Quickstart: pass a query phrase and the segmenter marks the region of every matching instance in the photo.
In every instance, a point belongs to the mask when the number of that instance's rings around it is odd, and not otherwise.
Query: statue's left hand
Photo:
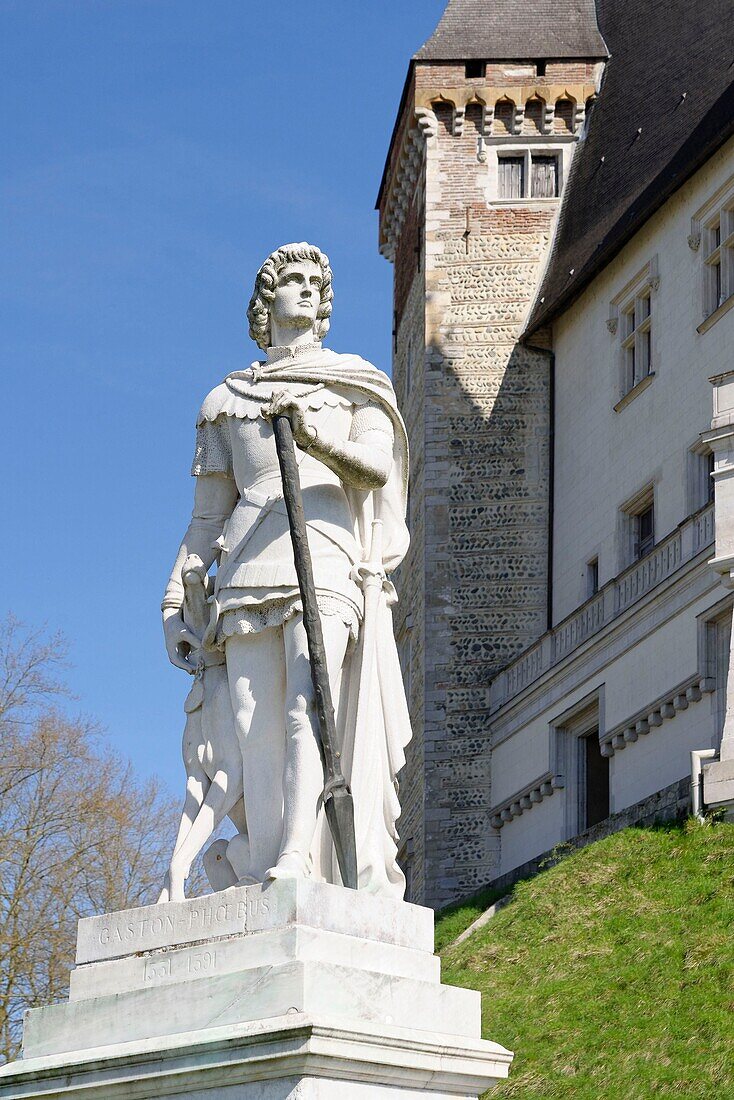
[[[261,408],[262,414],[267,420],[279,415],[284,415],[288,417],[291,423],[294,440],[298,446],[305,450],[314,442],[317,434],[316,429],[310,425],[306,406],[290,393],[282,391],[274,394],[269,404]]]

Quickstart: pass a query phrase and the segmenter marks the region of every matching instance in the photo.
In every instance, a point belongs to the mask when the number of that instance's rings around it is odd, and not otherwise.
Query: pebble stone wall
[[[518,345],[523,320],[535,290],[558,203],[528,201],[510,206],[489,202],[487,165],[479,158],[482,106],[469,103],[461,127],[456,127],[451,103],[432,103],[436,124],[423,143],[421,164],[393,255],[395,266],[395,386],[408,424],[412,462],[410,512],[413,545],[398,577],[400,599],[395,621],[415,734],[401,782],[402,819],[399,823],[411,899],[438,907],[487,883],[497,875],[499,837],[487,818],[492,802],[488,709],[489,684],[494,675],[545,631],[547,620],[550,370],[548,354]],[[415,93],[427,98],[431,65],[417,67]],[[462,70],[440,66],[433,79],[457,81]],[[404,134],[407,109],[396,134]]]

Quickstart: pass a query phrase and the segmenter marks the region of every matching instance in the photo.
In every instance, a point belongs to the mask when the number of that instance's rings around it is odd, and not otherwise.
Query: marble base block
[[[497,1044],[482,1040],[480,994],[440,984],[440,962],[433,954],[433,913],[428,909],[318,883],[283,879],[269,885],[235,888],[210,896],[80,920],[76,967],[71,976],[69,1003],[30,1010],[24,1019],[23,1060],[0,1069],[0,1097],[190,1098],[240,1100],[275,1100],[336,1097],[456,1096],[474,1097],[507,1074],[512,1055]]]

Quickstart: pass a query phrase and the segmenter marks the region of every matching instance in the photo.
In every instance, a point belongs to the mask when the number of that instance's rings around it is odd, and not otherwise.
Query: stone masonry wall
[[[489,684],[496,673],[544,632],[547,620],[549,460],[549,354],[518,345],[522,323],[535,292],[558,204],[554,199],[499,202],[495,194],[496,142],[524,143],[523,111],[540,97],[557,116],[538,136],[543,146],[566,129],[565,144],[556,146],[565,172],[569,163],[569,125],[577,136],[599,74],[595,62],[548,62],[543,74],[533,62],[491,63],[482,78],[467,79],[463,63],[416,63],[411,70],[379,198],[381,250],[394,262],[394,382],[407,423],[411,448],[410,552],[399,572],[400,603],[396,611],[396,627],[415,735],[401,780],[401,858],[409,876],[409,899],[437,906],[484,885],[499,873],[499,837],[487,818],[492,801],[488,706]],[[515,104],[511,136],[492,121],[496,103],[508,99]]]
[[[469,104],[461,135],[452,132],[452,107],[437,103],[438,134],[427,142],[426,195],[426,332],[424,418],[424,486],[425,712],[423,737],[425,818],[423,901],[436,906],[483,885],[497,874],[499,841],[486,816],[492,802],[487,687],[494,673],[542,634],[546,626],[549,394],[548,357],[516,344],[522,321],[537,284],[541,259],[548,244],[555,204],[526,202],[511,206],[489,206],[486,194],[486,167],[476,157],[482,109]]]
[[[424,275],[421,243],[424,215],[422,171],[415,189],[395,256],[395,351],[393,365],[393,379],[400,408],[405,420],[411,448],[408,523],[411,535],[410,550],[394,577],[399,599],[394,614],[395,629],[414,736],[407,750],[407,764],[400,777],[401,816],[398,826],[403,843],[400,852],[400,861],[406,873],[408,900],[420,900],[424,895],[424,718],[424,648],[425,626],[424,578],[425,516],[420,503],[424,495],[425,458],[424,437],[424,374],[422,368],[424,356]]]

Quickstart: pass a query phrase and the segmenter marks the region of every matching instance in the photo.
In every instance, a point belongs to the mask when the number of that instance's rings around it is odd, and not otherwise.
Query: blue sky
[[[168,665],[162,643],[158,603],[190,511],[192,484],[189,473],[196,409],[209,388],[256,356],[246,329],[245,311],[255,269],[273,246],[306,238],[328,251],[335,271],[335,313],[328,344],[336,350],[355,350],[383,368],[390,367],[391,267],[378,255],[375,198],[409,57],[434,29],[445,0],[313,0],[308,4],[281,0],[0,0],[4,133],[1,179],[0,328],[4,399],[2,510],[6,562],[0,572],[0,611],[10,610],[31,625],[63,629],[71,645],[70,684],[77,708],[101,721],[111,742],[144,773],[157,772],[174,790],[181,786],[180,741],[187,676]]]

